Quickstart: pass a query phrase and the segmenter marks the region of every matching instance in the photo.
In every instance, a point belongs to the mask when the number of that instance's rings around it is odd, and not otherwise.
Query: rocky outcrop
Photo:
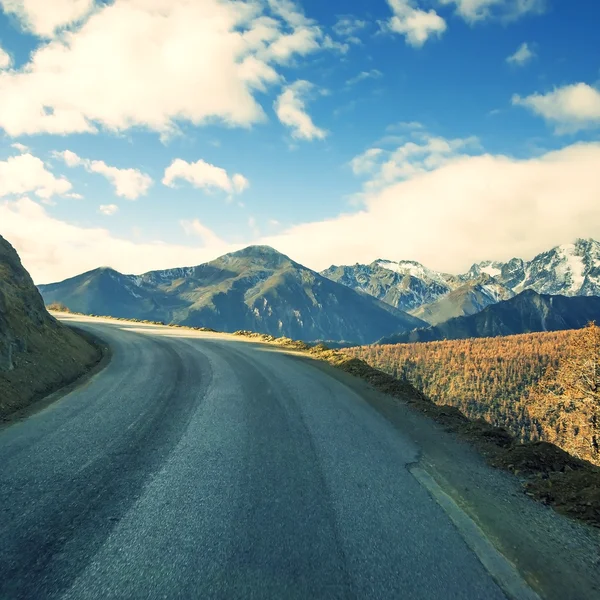
[[[36,398],[74,379],[101,358],[98,348],[67,327],[61,324],[48,313],[41,296],[28,273],[22,265],[18,255],[12,246],[0,236],[0,418],[23,407]]]

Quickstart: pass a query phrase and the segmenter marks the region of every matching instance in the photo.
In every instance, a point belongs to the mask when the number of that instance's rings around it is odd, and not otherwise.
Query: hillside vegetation
[[[504,427],[523,441],[549,441],[578,457],[600,465],[598,443],[600,436],[600,335],[596,326],[578,330],[526,334],[502,337],[391,345],[364,346],[340,351],[363,360],[372,366],[399,378],[405,378],[437,404],[454,406],[471,419],[481,418],[496,426]]]
[[[29,275],[23,267],[17,254],[10,244],[0,237],[0,419],[26,406],[32,401],[75,379],[91,366],[99,361],[101,356],[100,350],[78,334],[60,323],[47,312],[40,295]]]

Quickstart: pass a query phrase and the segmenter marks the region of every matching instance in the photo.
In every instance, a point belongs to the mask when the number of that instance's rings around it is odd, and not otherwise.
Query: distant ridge
[[[386,336],[379,340],[377,344],[389,344],[488,337],[535,332],[583,328],[590,321],[600,321],[600,297],[574,297],[542,295],[532,290],[528,290],[508,300],[491,305],[474,315],[454,318],[436,326],[418,329],[408,333],[404,332],[391,336]]]

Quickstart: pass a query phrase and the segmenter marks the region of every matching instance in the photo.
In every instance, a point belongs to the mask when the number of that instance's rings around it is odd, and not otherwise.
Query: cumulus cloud
[[[0,48],[0,70],[6,69],[9,68],[12,64],[12,59],[10,55],[1,47]]]
[[[350,164],[354,174],[357,175],[364,175],[373,173],[378,165],[380,156],[384,153],[383,149],[374,147],[376,148],[370,148],[363,153],[353,158]]]
[[[29,147],[21,143],[16,142],[18,143],[14,143],[10,146],[23,154],[29,152]]]
[[[428,11],[423,10],[415,6],[415,0],[386,0],[394,15],[387,21],[379,25],[385,30],[404,35],[407,43],[414,47],[421,47],[431,37],[440,37],[447,27],[445,20],[441,17],[432,8]]]
[[[378,79],[382,77],[383,73],[377,69],[372,69],[368,71],[363,71],[354,77],[349,79],[346,83],[348,86],[352,86],[365,80],[370,79]]]
[[[546,8],[546,0],[439,0],[441,4],[446,5],[452,4],[456,6],[456,13],[466,21],[472,24],[478,21],[482,21],[491,18],[500,18],[504,20],[515,20],[527,14],[540,14],[544,12]]]
[[[250,185],[249,181],[242,174],[235,174],[231,177],[226,170],[206,162],[201,159],[193,163],[190,163],[182,159],[175,159],[165,171],[162,183],[167,186],[174,187],[178,181],[186,181],[196,188],[201,188],[209,190],[214,189],[219,189],[229,194],[239,194],[245,191]]]
[[[485,259],[507,260],[515,256],[527,258],[554,245],[571,241],[578,237],[600,238],[600,180],[596,175],[600,157],[600,143],[578,143],[533,159],[522,160],[500,155],[460,156],[431,171],[422,172],[369,193],[361,210],[321,221],[304,223],[288,228],[279,234],[250,239],[246,242],[269,244],[311,268],[319,270],[333,264],[368,262],[380,257],[419,260],[432,268],[453,272],[463,272],[475,261]],[[0,221],[3,235],[16,247],[37,283],[54,281],[102,265],[110,265],[121,271],[139,273],[147,270],[197,264],[240,248],[243,244],[204,245],[191,247],[161,242],[147,243],[116,238],[104,229],[79,227],[51,217],[39,204],[27,199],[0,202]]]
[[[437,169],[443,165],[464,155],[480,151],[480,143],[476,137],[449,139],[432,135],[420,128],[416,128],[407,136],[400,136],[401,143],[395,149],[389,150],[377,147],[371,148],[351,161],[350,165],[355,175],[369,177],[364,186],[366,193],[381,189],[397,181],[407,179],[423,173]]]
[[[353,36],[367,26],[367,21],[359,19],[351,15],[344,15],[339,17],[333,28],[334,32],[339,36],[348,37]]]
[[[94,5],[94,0],[0,0],[0,5],[5,13],[15,15],[23,27],[37,36],[46,37],[52,37],[56,31],[78,21],[90,13]]]
[[[530,48],[528,43],[524,42],[519,47],[513,54],[507,57],[506,61],[510,64],[519,66],[523,66],[532,60],[535,56],[535,52]]]
[[[47,169],[42,160],[27,152],[18,156],[10,157],[5,161],[0,161],[0,198],[11,195],[19,195],[29,193],[33,193],[42,200],[49,202],[53,196],[66,194],[72,187],[71,183],[64,177],[57,177]]]
[[[121,169],[108,165],[104,161],[82,158],[68,150],[60,152],[54,152],[53,156],[63,160],[70,167],[83,166],[89,173],[96,173],[102,175],[113,185],[116,195],[130,200],[134,200],[147,193],[153,182],[150,176],[136,169],[131,168]]]
[[[512,99],[512,105],[525,107],[555,126],[555,132],[559,134],[572,133],[585,129],[600,127],[600,91],[583,82],[558,88],[546,94],[535,94],[525,97],[514,95]]]
[[[432,171],[423,172],[375,191],[369,195],[362,210],[323,221],[297,225],[279,235],[263,238],[260,242],[269,244],[313,268],[321,269],[333,264],[352,264],[381,258],[418,260],[432,268],[458,273],[468,269],[473,262],[484,259],[507,260],[515,256],[528,258],[557,244],[573,241],[577,237],[600,238],[600,180],[596,175],[600,157],[600,143],[581,143],[533,159],[519,160],[505,156],[484,155],[459,157]]]
[[[140,273],[155,269],[198,264],[216,258],[215,248],[202,245],[167,244],[159,241],[147,242],[130,240],[114,236],[106,229],[99,227],[80,227],[55,218],[48,214],[44,207],[28,198],[21,198],[14,201],[0,201],[0,222],[2,226],[2,234],[18,251],[24,265],[30,272],[36,283],[48,283],[61,280],[106,264],[124,273]],[[224,251],[239,249],[238,245],[222,249]]]
[[[118,206],[114,204],[110,204],[106,205],[100,205],[99,210],[100,213],[106,216],[111,216],[115,215],[118,211]]]
[[[348,44],[362,45],[362,41],[358,34],[364,30],[368,25],[367,21],[359,19],[352,15],[341,15],[333,27],[333,30],[336,35],[345,39]]]
[[[40,133],[97,133],[100,128],[120,132],[138,126],[169,136],[177,131],[179,121],[196,125],[217,122],[230,126],[248,127],[267,118],[254,95],[282,81],[277,69],[311,53],[324,49],[344,50],[327,36],[316,22],[305,17],[300,8],[290,0],[270,0],[266,2],[241,2],[229,0],[116,0],[112,3],[98,4],[87,20],[38,47],[20,70],[0,73],[0,127],[10,136]],[[56,3],[40,0],[49,12]]]
[[[326,131],[316,126],[306,111],[306,99],[314,89],[314,85],[307,81],[303,80],[299,80],[292,84],[287,86],[274,103],[274,109],[281,123],[291,129],[293,138],[303,140],[324,139],[327,135]]]

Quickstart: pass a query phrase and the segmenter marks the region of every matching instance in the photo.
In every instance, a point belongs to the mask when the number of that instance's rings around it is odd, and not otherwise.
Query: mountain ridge
[[[354,289],[360,289],[380,299],[421,318],[431,313],[433,321],[439,322],[440,306],[444,299],[467,283],[483,276],[492,277],[498,285],[515,295],[530,288],[542,294],[574,296],[600,296],[600,243],[592,239],[577,238],[574,243],[561,245],[537,254],[529,262],[517,257],[504,262],[487,260],[475,263],[464,273],[456,275],[431,270],[416,261],[394,261],[379,259],[367,265],[363,264],[332,266],[320,273]],[[465,315],[472,313],[468,307],[477,304],[481,290],[477,290],[472,297],[464,299]],[[407,290],[419,291],[410,295]]]
[[[250,246],[196,266],[154,271],[139,275],[124,275],[112,269],[96,269],[58,283],[38,286],[46,302],[58,302],[77,312],[165,321],[183,325],[204,326],[229,332],[243,329],[309,341],[324,339],[352,340],[363,343],[371,342],[388,333],[393,333],[395,327],[405,331],[426,324],[421,320],[398,310],[376,299],[325,278],[269,246]]]
[[[488,306],[478,313],[467,316],[456,317],[437,325],[391,336],[386,336],[379,340],[376,344],[392,344],[412,342],[423,342],[500,336],[547,331],[578,329],[584,327],[591,321],[600,321],[600,297],[592,296],[568,296],[539,294],[533,290],[526,290],[511,298]]]

